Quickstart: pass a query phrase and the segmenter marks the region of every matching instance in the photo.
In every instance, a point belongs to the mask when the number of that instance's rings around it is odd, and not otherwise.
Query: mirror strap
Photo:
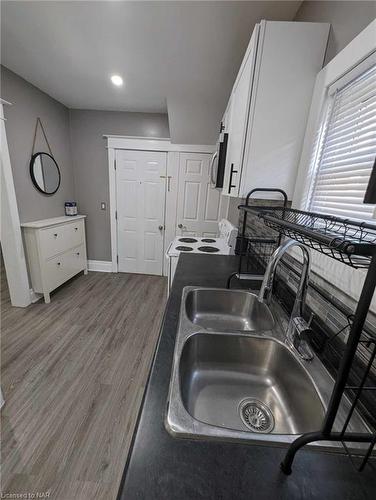
[[[36,137],[37,133],[38,125],[40,126],[50,154],[53,157],[52,151],[46,135],[45,130],[41,121],[40,117],[37,117],[37,121],[35,127],[33,140],[32,151],[31,156],[33,156],[35,147]]]

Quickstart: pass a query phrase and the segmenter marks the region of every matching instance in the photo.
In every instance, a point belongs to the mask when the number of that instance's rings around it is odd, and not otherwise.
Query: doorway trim
[[[23,245],[19,215],[9,152],[6,134],[4,111],[3,110],[3,104],[10,105],[12,104],[0,98],[1,151],[0,161],[1,165],[1,244],[9,291],[12,306],[21,307],[27,307],[31,302],[31,294],[28,277],[25,254]]]
[[[109,135],[102,136],[107,140],[108,158],[109,186],[109,202],[111,242],[111,271],[117,273],[118,271],[118,265],[117,261],[118,249],[117,233],[116,210],[117,203],[116,196],[116,177],[115,172],[116,168],[115,153],[117,149],[148,151],[158,151],[167,153],[167,177],[169,177],[169,189],[166,190],[166,206],[165,217],[164,248],[166,249],[168,244],[175,236],[176,211],[178,184],[179,154],[184,152],[207,153],[214,153],[215,149],[215,145],[206,145],[174,144],[167,138],[155,138]],[[167,271],[166,260],[163,255],[163,275],[166,275]]]

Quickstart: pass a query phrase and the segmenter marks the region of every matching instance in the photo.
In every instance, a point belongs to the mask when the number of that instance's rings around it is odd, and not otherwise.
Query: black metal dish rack
[[[375,386],[365,386],[376,355],[376,339],[371,336],[363,337],[363,331],[368,312],[376,286],[376,225],[320,214],[285,208],[276,208],[268,207],[258,211],[258,215],[267,226],[312,248],[353,268],[364,268],[368,269],[358,304],[352,321],[348,338],[339,368],[334,387],[321,430],[301,435],[291,444],[281,465],[282,472],[289,475],[296,452],[306,444],[316,441],[334,441],[342,443],[346,452],[353,458],[346,443],[365,443],[369,444],[358,468],[359,472],[363,469],[371,455],[376,442],[376,432],[353,433],[347,430],[351,418],[363,390],[376,390]],[[369,359],[360,382],[357,386],[349,385],[348,380],[352,364],[359,344],[365,344],[372,348]],[[340,432],[334,432],[333,427],[343,395],[350,389],[354,397],[344,424]],[[243,207],[246,211],[252,208]]]
[[[245,204],[238,207],[243,214],[243,219],[241,225],[240,237],[238,235],[236,252],[239,256],[238,271],[230,275],[227,282],[227,288],[230,288],[231,282],[235,277],[239,279],[256,280],[261,281],[263,278],[266,266],[275,249],[281,244],[281,234],[278,232],[272,235],[258,234],[256,229],[254,228],[251,235],[246,236],[248,216],[249,212],[256,216],[261,212],[270,210],[277,208],[268,206],[258,205],[249,205],[250,199],[255,193],[276,193],[282,196],[282,205],[281,209],[286,209],[288,201],[287,196],[283,190],[275,188],[258,188],[250,191],[245,198]]]
[[[373,248],[376,244],[376,226],[362,222],[361,223],[347,219],[342,219],[329,215],[319,214],[293,209],[275,209],[259,214],[266,225],[284,235],[294,239],[318,251],[354,268],[368,268],[373,252]]]

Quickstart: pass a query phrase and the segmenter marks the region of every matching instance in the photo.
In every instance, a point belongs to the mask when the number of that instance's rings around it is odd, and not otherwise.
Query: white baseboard
[[[105,272],[112,272],[112,262],[110,261],[90,260],[88,260],[88,270],[90,271]]]

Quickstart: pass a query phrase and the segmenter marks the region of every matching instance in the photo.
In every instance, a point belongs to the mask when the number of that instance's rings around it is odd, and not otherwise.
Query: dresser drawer
[[[43,271],[45,279],[44,278],[45,287],[49,292],[59,286],[86,267],[85,258],[85,246],[81,245],[66,252],[45,262],[45,266]]]
[[[83,220],[77,220],[77,221],[70,223],[66,225],[66,234],[67,242],[69,242],[70,248],[71,248],[75,247],[84,243],[84,224]]]
[[[39,234],[40,240],[40,246],[42,254],[42,258],[47,259],[64,252],[71,248],[73,248],[84,243],[84,225],[82,220],[77,220],[77,221],[40,230]]]

